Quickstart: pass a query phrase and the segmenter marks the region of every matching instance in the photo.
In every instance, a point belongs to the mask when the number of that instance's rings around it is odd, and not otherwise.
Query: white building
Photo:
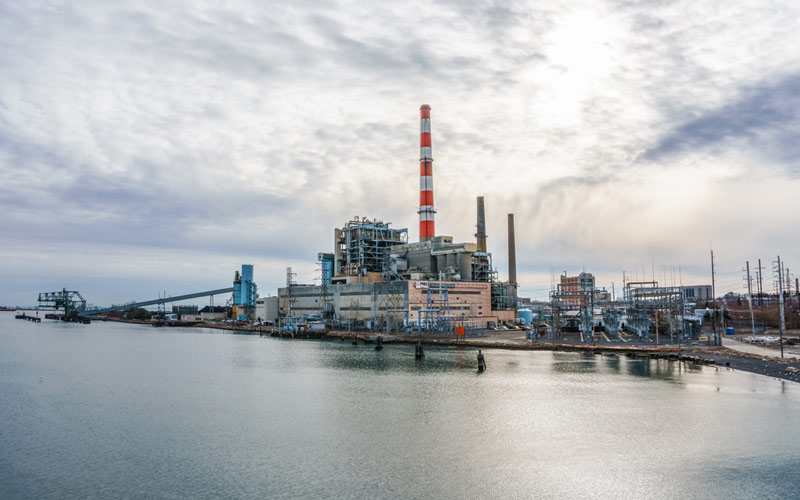
[[[273,323],[279,315],[279,301],[277,296],[271,297],[258,297],[256,300],[256,307],[255,316],[257,321]]]
[[[711,285],[695,285],[693,286],[682,286],[681,289],[684,299],[689,302],[705,301],[709,301],[713,299],[712,294],[712,289]]]

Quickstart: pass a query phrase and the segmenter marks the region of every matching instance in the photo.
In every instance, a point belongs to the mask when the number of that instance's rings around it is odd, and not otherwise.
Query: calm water
[[[489,370],[477,376],[474,350],[426,349],[427,359],[417,364],[411,346],[388,346],[378,354],[372,347],[330,342],[281,340],[196,329],[163,329],[99,322],[87,326],[44,322],[39,325],[13,319],[13,313],[0,313],[0,497],[5,498],[574,498],[649,499],[696,498],[800,498],[800,384],[713,368],[687,370],[676,363],[543,352],[485,351]]]

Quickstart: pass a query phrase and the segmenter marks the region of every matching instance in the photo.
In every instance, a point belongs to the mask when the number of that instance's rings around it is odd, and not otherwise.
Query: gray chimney
[[[487,252],[486,237],[485,213],[484,204],[484,197],[480,195],[477,199],[477,232],[475,235],[477,238],[478,252]]]
[[[512,214],[508,214],[508,248],[509,284],[514,288],[517,284],[516,262],[515,243],[514,215]]]

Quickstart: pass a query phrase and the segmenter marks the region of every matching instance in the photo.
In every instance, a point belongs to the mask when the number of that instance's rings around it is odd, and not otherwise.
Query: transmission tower
[[[780,336],[781,358],[783,358],[783,334],[785,330],[784,292],[783,287],[783,268],[779,255],[776,261],[773,261],[773,270],[777,278],[777,284],[779,300],[780,324]]]
[[[293,272],[291,267],[286,267],[286,276],[287,298],[287,312],[286,316],[291,318],[294,304],[296,299],[292,294],[292,287],[296,284],[294,278],[297,274]]]

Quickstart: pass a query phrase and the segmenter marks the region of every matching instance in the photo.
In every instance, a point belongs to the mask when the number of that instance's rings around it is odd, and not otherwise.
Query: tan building
[[[612,301],[611,293],[605,290],[606,289],[598,290],[596,289],[593,294],[593,300],[595,305],[607,304]]]
[[[393,321],[404,320],[407,310],[409,323],[416,323],[420,317],[423,321],[439,315],[446,315],[478,327],[484,327],[505,323],[514,323],[515,310],[491,310],[491,284],[483,282],[445,281],[413,281],[400,280],[391,282],[331,284],[325,290],[320,286],[296,286],[278,289],[280,315],[302,317],[321,313],[326,309],[332,312],[337,319],[381,323],[390,312]],[[431,300],[428,308],[429,289]]]
[[[440,310],[444,314],[445,307],[449,311],[449,315],[455,319],[460,319],[476,325],[483,327],[505,323],[513,323],[515,319],[515,310],[500,311],[491,309],[491,284],[483,282],[465,282],[459,281],[445,282],[423,281],[408,281],[408,303],[410,311],[410,320],[417,321],[421,311],[425,309],[428,303],[429,291],[433,308]]]
[[[583,272],[576,276],[561,275],[559,284],[558,297],[562,304],[569,306],[580,307],[586,305],[587,294],[591,294],[594,289],[595,283],[595,277],[590,273]]]

